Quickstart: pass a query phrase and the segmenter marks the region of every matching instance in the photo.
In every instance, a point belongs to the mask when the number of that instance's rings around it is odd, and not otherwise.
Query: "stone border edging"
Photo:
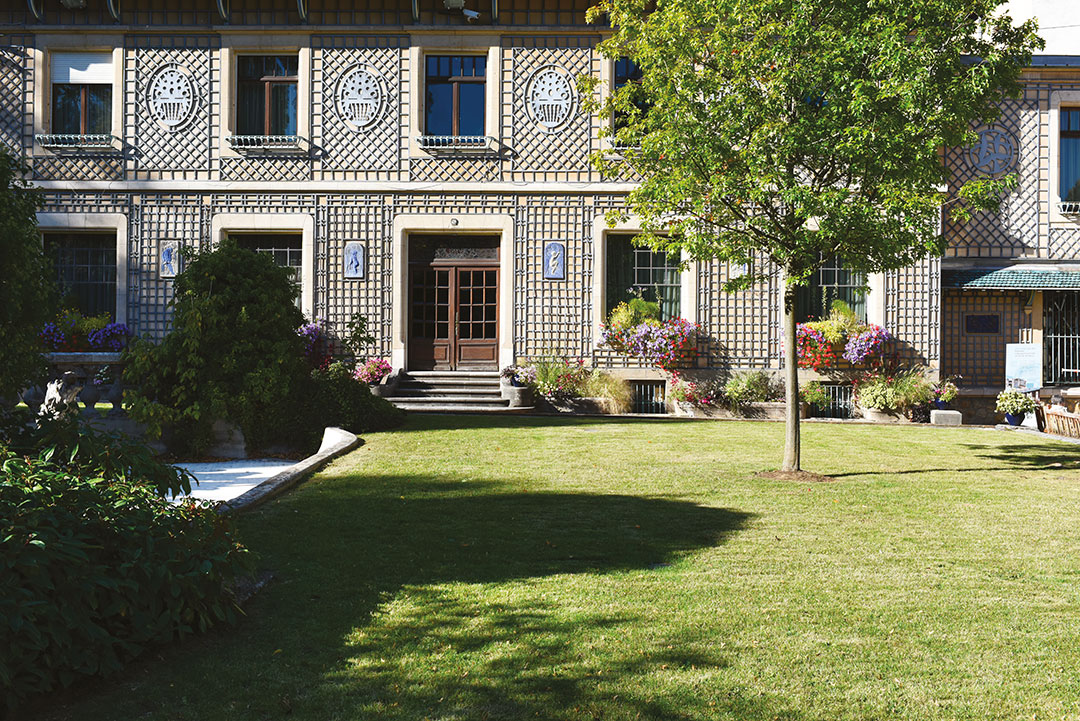
[[[327,427],[324,431],[323,439],[317,452],[263,482],[234,499],[221,502],[215,506],[215,511],[221,514],[226,514],[249,510],[278,494],[288,489],[335,458],[361,445],[362,441],[354,434],[339,428]]]
[[[993,428],[1000,431],[1015,432],[1023,433],[1040,437],[1046,439],[1061,441],[1074,444],[1080,444],[1080,439],[1061,435],[1048,433],[1025,427],[1019,426],[1012,426],[1004,424],[996,424]]]

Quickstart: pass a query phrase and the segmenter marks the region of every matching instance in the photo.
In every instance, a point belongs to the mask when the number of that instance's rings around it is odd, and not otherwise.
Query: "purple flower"
[[[86,339],[94,350],[118,352],[124,348],[133,334],[125,324],[119,323],[109,323],[101,329],[90,331]]]

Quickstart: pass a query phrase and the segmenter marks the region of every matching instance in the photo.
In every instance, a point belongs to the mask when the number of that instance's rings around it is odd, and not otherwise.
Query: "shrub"
[[[364,364],[357,367],[354,373],[354,377],[358,380],[370,385],[377,384],[392,371],[392,367],[386,359],[380,358],[368,359]]]
[[[932,396],[931,385],[919,368],[913,368],[890,375],[884,374],[870,374],[856,382],[854,394],[859,404],[863,407],[887,411],[898,411],[929,403]]]
[[[627,412],[633,403],[629,382],[598,370],[587,368],[583,359],[572,360],[564,358],[541,358],[526,365],[518,366],[510,373],[522,384],[532,386],[536,392],[555,402],[582,397],[604,398],[608,400],[612,412]]]
[[[668,389],[667,396],[668,400],[679,402],[686,402],[701,406],[711,406],[726,401],[722,388],[717,388],[715,381],[698,382],[688,381],[680,377],[678,373],[673,373],[671,382]]]
[[[932,388],[933,399],[941,401],[945,403],[950,403],[955,400],[959,393],[959,389],[955,382],[954,377],[947,377],[934,384]]]
[[[6,620],[0,627],[0,690],[9,710],[26,697],[68,685],[83,677],[109,674],[153,644],[189,635],[219,622],[234,620],[238,611],[228,589],[236,577],[249,569],[248,553],[237,543],[231,523],[208,507],[189,500],[175,505],[159,496],[151,485],[135,480],[69,471],[55,456],[23,457],[0,445],[0,518],[4,519],[0,542],[0,617]]]
[[[331,362],[332,354],[332,345],[330,337],[321,322],[303,324],[297,331],[303,342],[303,354],[310,368],[324,368]]]
[[[585,378],[580,389],[581,397],[602,398],[608,401],[608,412],[617,413],[628,413],[632,406],[632,392],[629,384],[626,380],[599,370],[593,369]]]
[[[165,440],[176,453],[200,452],[210,442],[212,422],[220,418],[238,423],[250,448],[292,440],[292,410],[287,402],[308,376],[309,370],[304,360],[304,342],[296,331],[304,319],[294,302],[295,290],[287,269],[276,266],[270,256],[245,250],[227,238],[216,251],[187,254],[186,268],[175,279],[174,329],[158,346],[146,341],[134,341],[126,355],[125,377],[131,389],[125,395],[131,417],[146,424],[152,434],[171,429]]]
[[[817,381],[812,381],[801,385],[799,389],[802,402],[823,409],[829,404],[829,398],[822,384]]]
[[[725,385],[724,391],[727,402],[733,408],[750,403],[783,400],[784,396],[783,384],[776,382],[767,371],[754,371],[730,378]]]
[[[1034,399],[1029,396],[1014,389],[1006,389],[999,393],[996,399],[996,411],[1000,413],[1006,413],[1012,415],[1020,415],[1035,411],[1036,403]]]
[[[354,378],[354,370],[345,362],[333,362],[326,368],[312,371],[308,380],[298,392],[292,404],[298,412],[295,418],[295,426],[307,445],[316,445],[325,426],[336,426],[357,434],[365,432],[383,430],[398,426],[404,421],[404,412],[385,399],[373,395],[368,385]]]
[[[0,145],[0,276],[0,337],[3,344],[3,361],[0,365],[0,398],[14,399],[19,390],[43,378],[46,370],[39,334],[42,327],[56,312],[57,290],[54,273],[42,249],[42,239],[37,227],[35,214],[40,202],[40,193],[26,182],[26,170],[19,159],[10,154],[6,146]]]

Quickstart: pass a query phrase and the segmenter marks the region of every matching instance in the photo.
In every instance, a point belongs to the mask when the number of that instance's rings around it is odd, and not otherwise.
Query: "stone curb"
[[[1034,435],[1046,439],[1061,441],[1074,444],[1080,444],[1080,439],[1071,437],[1048,433],[1029,428],[1018,426],[1012,426],[1004,424],[999,424],[993,427],[999,431],[1016,432]]]
[[[222,515],[246,511],[287,490],[335,458],[361,445],[362,441],[356,435],[339,428],[329,427],[324,430],[323,440],[317,452],[278,474],[268,479],[236,498],[221,502],[215,506],[215,511]]]

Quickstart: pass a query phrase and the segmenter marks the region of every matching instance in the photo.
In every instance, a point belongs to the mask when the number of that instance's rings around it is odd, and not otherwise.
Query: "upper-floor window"
[[[633,60],[623,57],[615,61],[614,72],[614,90],[617,91],[628,85],[637,86],[641,83],[643,76],[641,69]],[[625,114],[621,112],[616,112],[613,119],[614,127],[618,129],[626,126],[627,122]],[[633,104],[642,112],[647,112],[649,104],[639,99],[632,99]]]
[[[78,53],[55,53],[51,55],[52,129],[53,134],[74,135],[110,134],[112,127],[112,90],[113,76],[112,55],[108,52],[82,52]]]
[[[1060,112],[1060,200],[1065,201],[1080,201],[1080,108],[1062,108]]]
[[[426,57],[425,94],[425,134],[436,136],[483,136],[485,132],[485,88],[486,56],[459,56],[431,55]]]
[[[612,234],[607,237],[606,268],[605,317],[609,316],[615,306],[640,294],[646,301],[659,303],[661,320],[680,316],[681,283],[680,278],[680,259],[678,255],[636,246],[632,242],[634,234]]]
[[[95,316],[107,313],[111,318],[116,318],[117,302],[117,270],[116,237],[114,233],[87,232],[59,233],[44,233],[43,241],[46,254],[52,259],[56,279],[64,307],[76,309],[86,316]]]
[[[840,260],[834,257],[825,260],[822,266],[810,276],[809,283],[799,288],[797,295],[796,310],[797,319],[801,322],[828,317],[835,301],[841,301],[851,309],[859,319],[866,321],[866,301],[867,279],[865,274],[844,268]]]
[[[298,55],[278,55],[268,56],[242,55],[237,58],[237,122],[236,131],[238,135],[293,136],[297,134],[298,100],[297,80],[298,76]]]

